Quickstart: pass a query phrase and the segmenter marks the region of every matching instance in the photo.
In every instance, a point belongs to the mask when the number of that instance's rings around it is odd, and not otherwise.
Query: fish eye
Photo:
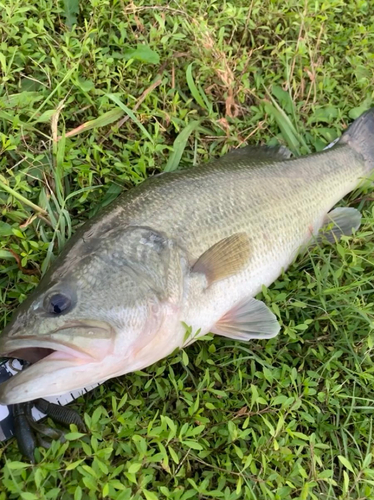
[[[59,314],[66,311],[70,307],[71,303],[71,299],[67,296],[61,293],[56,293],[46,298],[45,303],[45,307],[48,312],[54,314]]]

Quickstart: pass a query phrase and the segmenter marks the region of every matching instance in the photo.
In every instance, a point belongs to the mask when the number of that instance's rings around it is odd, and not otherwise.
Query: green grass
[[[374,101],[374,6],[371,0],[264,1],[158,0],[150,6],[144,1],[100,0],[82,1],[78,10],[78,0],[0,0],[0,261],[1,327],[17,306],[36,285],[42,273],[78,225],[122,192],[143,181],[148,175],[204,162],[243,144],[283,142],[300,154],[322,149]],[[85,416],[90,433],[83,436],[71,431],[67,443],[38,451],[40,465],[24,464],[13,440],[1,449],[0,499],[80,499],[153,500],[159,499],[334,500],[374,498],[373,431],[374,399],[373,329],[374,217],[371,189],[369,185],[362,191],[353,193],[345,202],[363,211],[363,225],[356,235],[335,246],[313,250],[299,259],[264,295],[282,322],[282,333],[272,341],[243,344],[222,339],[202,341],[142,372],[108,382],[75,404]]]

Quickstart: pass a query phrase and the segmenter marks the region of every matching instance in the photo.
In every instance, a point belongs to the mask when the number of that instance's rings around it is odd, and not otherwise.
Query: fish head
[[[148,365],[164,356],[155,340],[165,326],[166,319],[172,316],[168,294],[168,279],[170,275],[170,259],[151,247],[148,259],[141,251],[148,239],[143,237],[138,243],[136,253],[117,240],[115,244],[110,238],[95,245],[78,260],[73,259],[70,268],[66,264],[68,260],[63,254],[60,269],[57,262],[32,294],[21,304],[12,320],[0,336],[0,355],[27,361],[32,364],[0,386],[0,403],[13,404],[48,396],[59,395]],[[152,342],[156,348],[150,349]],[[145,359],[142,353],[145,347]]]

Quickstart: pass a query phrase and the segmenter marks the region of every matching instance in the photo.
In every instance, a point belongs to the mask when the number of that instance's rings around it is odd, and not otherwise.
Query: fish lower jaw
[[[58,396],[76,390],[81,389],[88,385],[101,382],[107,378],[106,374],[111,363],[109,358],[104,361],[89,360],[70,356],[67,353],[55,352],[37,362],[13,376],[4,383],[0,384],[0,404],[16,404],[52,396]]]
[[[24,343],[8,342],[9,349],[1,349],[7,356],[26,360],[33,363],[0,385],[0,404],[15,404],[51,396],[58,396],[74,390],[79,389],[96,382],[100,382],[106,378],[106,374],[113,363],[113,359],[110,353],[113,347],[111,343],[106,344],[107,349],[103,349],[100,355],[96,350],[92,353],[84,352],[75,346],[58,343],[45,342],[41,348],[41,343],[25,347]]]

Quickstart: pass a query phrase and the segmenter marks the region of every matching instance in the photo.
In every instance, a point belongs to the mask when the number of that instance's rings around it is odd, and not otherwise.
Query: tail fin
[[[342,136],[338,143],[344,144],[345,143],[351,146],[352,148],[363,156],[368,172],[374,170],[374,108],[371,108],[354,121]]]

